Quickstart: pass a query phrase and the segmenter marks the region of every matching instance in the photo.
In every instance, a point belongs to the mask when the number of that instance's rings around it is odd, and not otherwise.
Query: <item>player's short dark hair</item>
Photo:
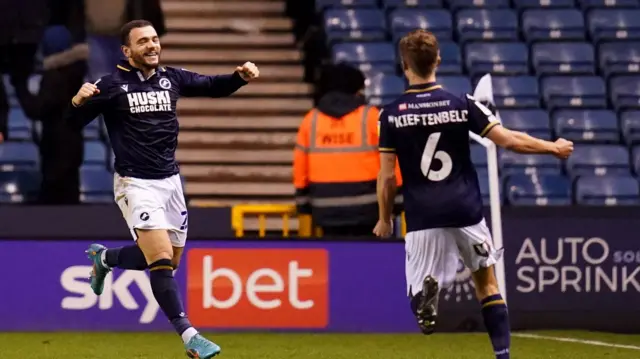
[[[402,61],[403,69],[411,69],[417,75],[423,78],[427,77],[433,73],[438,63],[439,45],[436,37],[430,32],[422,29],[418,29],[410,32],[401,39],[399,43],[399,51]]]
[[[121,44],[127,46],[130,44],[130,34],[132,30],[136,28],[140,28],[149,26],[153,26],[152,23],[146,20],[141,19],[139,20],[134,20],[127,23],[122,26],[120,32],[120,36]]]

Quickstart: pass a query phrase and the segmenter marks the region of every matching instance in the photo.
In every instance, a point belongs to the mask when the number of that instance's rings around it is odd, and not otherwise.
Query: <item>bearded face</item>
[[[144,27],[132,29],[129,36],[129,44],[123,47],[123,51],[126,57],[132,61],[135,67],[145,70],[154,69],[158,67],[160,58],[161,48],[158,35],[154,28],[151,26],[146,26]]]

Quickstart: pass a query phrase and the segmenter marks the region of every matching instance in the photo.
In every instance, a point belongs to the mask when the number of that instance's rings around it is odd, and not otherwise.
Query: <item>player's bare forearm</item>
[[[391,219],[395,201],[395,197],[397,192],[397,188],[395,175],[393,173],[389,174],[384,174],[380,173],[378,177],[377,184],[377,192],[379,211],[379,219],[387,221]]]
[[[381,152],[380,155],[380,169],[377,181],[377,193],[379,209],[379,219],[382,220],[387,221],[391,220],[397,189],[396,178],[395,173],[396,157],[395,153]]]
[[[514,139],[511,146],[508,149],[518,153],[529,154],[557,154],[558,150],[555,144],[551,142],[535,138],[525,133],[516,131],[512,131],[512,135]]]
[[[517,153],[528,154],[557,154],[558,150],[557,145],[551,142],[535,138],[523,132],[509,130],[500,126],[495,126],[486,136],[497,145]]]

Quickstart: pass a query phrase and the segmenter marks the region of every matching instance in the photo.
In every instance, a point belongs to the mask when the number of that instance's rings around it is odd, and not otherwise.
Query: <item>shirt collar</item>
[[[426,92],[442,88],[442,86],[437,84],[436,82],[428,82],[428,83],[413,85],[408,87],[407,91],[405,91],[406,93],[425,92]]]
[[[145,79],[140,70],[132,66],[131,65],[127,60],[120,60],[116,67],[117,67],[118,70],[126,72],[135,73],[136,73],[142,82],[143,81],[149,80]],[[166,70],[163,66],[159,66],[156,72],[149,77],[150,80],[158,71],[163,72],[167,71]]]

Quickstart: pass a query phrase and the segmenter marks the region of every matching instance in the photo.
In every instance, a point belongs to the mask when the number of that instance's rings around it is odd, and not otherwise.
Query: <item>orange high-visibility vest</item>
[[[379,109],[369,106],[362,106],[337,120],[315,109],[309,111],[303,120],[298,132],[294,156],[293,174],[296,191],[296,202],[299,213],[312,215],[315,224],[321,226],[357,225],[375,224],[378,218],[378,211],[376,189],[377,178],[380,167],[377,124],[379,116]],[[401,180],[399,168],[396,164],[396,175],[400,186]],[[395,204],[401,205],[402,196],[398,196]]]

